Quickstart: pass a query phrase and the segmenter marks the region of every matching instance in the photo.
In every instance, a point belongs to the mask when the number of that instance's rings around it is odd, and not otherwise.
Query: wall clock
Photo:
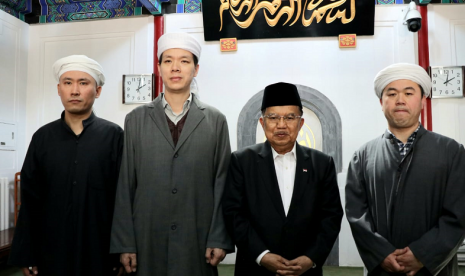
[[[429,71],[432,81],[432,98],[450,98],[463,97],[465,96],[464,89],[464,84],[465,66],[430,66]]]
[[[154,74],[128,74],[123,76],[123,104],[133,104],[146,103],[151,102],[154,98]]]

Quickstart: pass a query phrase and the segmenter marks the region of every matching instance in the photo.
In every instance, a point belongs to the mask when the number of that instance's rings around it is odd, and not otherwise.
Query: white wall
[[[56,87],[57,82],[52,73],[52,65],[57,59],[74,54],[83,54],[98,61],[102,66],[105,72],[106,82],[103,88],[100,98],[95,101],[94,108],[97,116],[114,122],[123,127],[125,115],[137,105],[122,105],[122,75],[133,73],[153,73],[153,43],[154,33],[152,16],[139,17],[68,23],[30,25],[30,46],[27,95],[27,127],[26,138],[27,144],[36,130],[43,125],[59,118],[63,108]]]
[[[282,81],[304,85],[317,89],[328,97],[338,109],[342,121],[343,161],[343,171],[338,177],[341,195],[344,202],[345,173],[352,155],[363,143],[382,134],[386,127],[386,123],[372,85],[372,81],[379,70],[393,63],[400,62],[416,63],[416,36],[409,32],[400,22],[402,5],[376,6],[375,17],[375,36],[357,37],[358,46],[354,49],[339,49],[337,37],[248,40],[238,40],[238,52],[220,52],[219,42],[205,42],[203,38],[203,26],[201,14],[170,14],[165,16],[165,32],[183,31],[193,34],[202,44],[202,54],[199,62],[200,70],[197,78],[200,92],[201,100],[218,108],[226,115],[229,125],[232,149],[236,150],[237,119],[242,108],[251,97],[267,85],[275,82]],[[363,266],[357,251],[347,222],[344,217],[340,237],[340,266]],[[234,255],[228,255],[226,262],[234,262]]]
[[[13,189],[14,173],[20,171],[25,154],[26,98],[27,70],[28,48],[29,25],[10,15],[0,10],[0,109],[0,121],[4,121],[16,124],[16,146],[15,150],[0,150],[0,177],[8,177],[10,185],[10,226],[13,226],[14,221],[13,214],[14,194]]]
[[[437,5],[428,5],[428,23],[430,62],[431,66],[439,66],[458,65],[465,66],[465,53],[464,49],[465,41],[465,5],[447,5],[439,4]],[[465,144],[465,98],[458,98],[454,99],[432,99],[433,131],[443,134],[456,140],[460,143]]]

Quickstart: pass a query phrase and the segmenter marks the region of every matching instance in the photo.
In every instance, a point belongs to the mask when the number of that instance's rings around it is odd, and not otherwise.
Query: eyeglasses
[[[269,123],[276,124],[282,119],[280,118],[284,119],[284,122],[287,123],[292,123],[296,121],[302,117],[300,116],[296,116],[292,114],[285,115],[283,116],[279,116],[275,114],[269,114],[262,117],[268,118],[267,119],[267,120]]]

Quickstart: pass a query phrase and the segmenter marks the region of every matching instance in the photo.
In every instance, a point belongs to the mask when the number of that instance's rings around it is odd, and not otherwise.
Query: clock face
[[[454,66],[434,67],[432,66],[430,70],[432,81],[432,98],[464,97],[464,84],[463,86],[464,78],[464,71],[463,66]]]
[[[153,101],[153,74],[132,74],[130,75],[123,75],[123,104],[127,104],[146,103]]]

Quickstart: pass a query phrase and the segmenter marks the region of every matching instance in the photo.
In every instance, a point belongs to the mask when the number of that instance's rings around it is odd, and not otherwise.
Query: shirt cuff
[[[265,254],[269,253],[270,251],[268,250],[266,250],[262,252],[256,259],[256,263],[260,266],[261,266],[260,264],[261,260]]]

